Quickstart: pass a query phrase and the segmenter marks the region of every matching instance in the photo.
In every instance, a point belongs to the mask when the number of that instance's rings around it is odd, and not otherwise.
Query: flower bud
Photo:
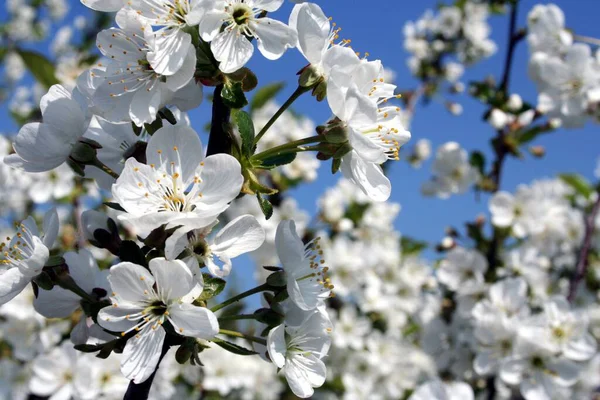
[[[100,248],[105,248],[114,253],[118,251],[121,242],[115,222],[104,213],[94,210],[88,210],[83,212],[81,218],[82,231],[86,239],[93,245]]]
[[[506,105],[510,111],[516,112],[522,109],[523,103],[522,98],[517,94],[512,94],[509,98],[506,104]]]

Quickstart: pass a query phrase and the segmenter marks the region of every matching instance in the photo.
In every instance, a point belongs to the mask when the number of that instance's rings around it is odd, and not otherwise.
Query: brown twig
[[[580,283],[584,279],[589,263],[589,255],[592,245],[592,240],[594,232],[596,218],[600,209],[600,195],[594,204],[591,212],[585,218],[585,231],[583,243],[578,255],[575,273],[570,283],[568,298],[569,302],[573,302],[576,295],[577,289]]]

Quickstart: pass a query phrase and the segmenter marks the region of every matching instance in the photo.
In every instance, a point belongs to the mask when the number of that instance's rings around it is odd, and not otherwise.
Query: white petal
[[[58,214],[56,208],[51,208],[53,209],[48,210],[44,216],[42,227],[44,233],[43,240],[44,245],[49,248],[53,247],[57,238],[59,229],[59,221]]]
[[[18,268],[12,268],[5,271],[0,276],[0,305],[4,304],[11,300],[24,290],[31,280],[31,277],[22,274]]]
[[[152,123],[156,118],[156,116],[162,104],[163,98],[161,83],[157,83],[152,90],[148,91],[143,88],[135,92],[131,101],[129,109],[129,115],[131,119],[137,126],[141,126],[146,123]]]
[[[266,11],[271,12],[277,11],[281,6],[283,4],[284,0],[252,0],[247,3],[250,3],[252,7]]]
[[[41,289],[39,290],[37,298],[34,299],[34,307],[38,313],[47,318],[65,318],[69,316],[80,307],[80,298],[75,294],[59,287],[56,287],[49,291]]]
[[[218,34],[211,42],[211,48],[216,60],[220,62],[219,69],[225,73],[231,73],[237,71],[245,65],[252,56],[254,51],[254,47],[244,35],[238,34],[238,30],[234,29],[230,31],[226,30]]]
[[[290,27],[279,21],[267,17],[256,20],[250,27],[254,30],[257,37],[257,44],[260,51],[268,60],[275,60],[281,57],[288,48],[296,47],[298,39],[296,32]]]
[[[285,270],[291,271],[304,261],[304,245],[297,233],[295,222],[292,220],[284,220],[279,223],[276,233],[275,243],[278,256]]]
[[[313,355],[303,356],[297,355],[294,359],[294,363],[286,363],[284,370],[287,381],[293,393],[300,398],[309,398],[314,392],[313,387],[321,387],[325,381],[326,375],[326,368],[323,362]]]
[[[391,183],[377,164],[365,162],[353,150],[342,158],[341,169],[344,176],[360,187],[365,194],[371,199],[378,202],[386,201],[389,197],[391,193]]]
[[[111,285],[112,290],[119,298],[132,303],[142,303],[146,301],[147,296],[144,292],[152,293],[155,280],[148,270],[141,266],[130,262],[122,262],[111,267],[108,279]]]
[[[214,216],[223,211],[232,200],[239,195],[243,181],[243,177],[241,173],[241,167],[236,158],[226,154],[216,154],[208,157],[204,160],[204,165],[198,169],[201,181],[197,186],[198,190],[202,195],[193,199],[198,211],[205,211],[208,218],[211,214]]]
[[[124,332],[135,326],[138,321],[130,321],[126,316],[131,315],[141,312],[143,308],[129,308],[120,306],[116,307],[114,306],[108,306],[101,309],[98,314],[97,320],[99,325],[103,328],[113,332]]]
[[[217,255],[224,255],[231,259],[241,254],[253,251],[260,247],[265,239],[265,232],[254,216],[250,215],[243,215],[231,221],[224,227],[217,234],[211,247],[212,252]]]
[[[200,34],[203,40],[207,42],[211,41],[216,37],[219,32],[224,20],[228,18],[229,14],[223,11],[215,10],[211,10],[206,12],[202,18],[202,23],[199,27]]]
[[[269,356],[272,361],[278,368],[284,367],[287,350],[287,345],[285,339],[285,328],[283,324],[282,324],[275,327],[269,331],[267,341],[267,348]]]
[[[82,4],[92,9],[97,11],[108,12],[114,12],[120,10],[124,6],[125,0],[81,0]]]
[[[165,336],[165,331],[161,328],[153,331],[151,327],[153,324],[149,324],[139,332],[139,337],[135,336],[128,340],[123,352],[121,364],[121,371],[125,377],[136,383],[141,383],[150,377],[156,368],[159,361]]]
[[[183,261],[179,260],[169,261],[163,258],[155,258],[149,261],[149,267],[156,280],[156,285],[158,294],[163,300],[170,299],[178,299],[188,294],[195,286],[196,282],[190,270]]]
[[[166,124],[154,133],[149,142],[146,151],[147,164],[155,164],[155,169],[171,172],[178,172],[181,176],[182,181],[188,185],[193,179],[194,173],[204,158],[202,144],[198,135],[192,128],[184,125],[174,125]]]
[[[161,75],[169,76],[175,74],[183,65],[188,54],[191,44],[191,35],[179,29],[164,29],[156,33],[155,46],[154,50],[147,53],[147,58],[154,71]]]
[[[319,6],[313,3],[305,3],[294,6],[289,21],[289,26],[297,31],[298,35],[298,49],[311,64],[320,64],[322,59],[323,53],[329,44],[328,41],[330,30],[330,22]]]
[[[75,345],[86,344],[89,338],[89,329],[87,323],[87,317],[83,314],[79,322],[75,326],[71,332],[70,337],[71,342]]]
[[[93,255],[87,249],[82,249],[79,253],[71,252],[64,253],[64,258],[69,269],[70,274],[79,287],[83,289],[86,293],[91,293],[96,286],[96,278],[100,271]]]
[[[575,340],[571,340],[564,346],[563,350],[563,354],[565,357],[575,361],[584,361],[588,360],[593,357],[596,352],[597,348],[597,344],[595,339],[588,333],[584,333],[583,335]]]
[[[196,66],[196,52],[194,47],[190,46],[187,54],[182,65],[178,71],[174,74],[168,77],[166,82],[166,86],[169,90],[176,91],[181,88],[187,85],[193,77],[195,72]]]
[[[169,307],[169,318],[176,332],[184,336],[206,339],[212,339],[219,331],[219,325],[216,317],[213,312],[205,308],[195,306],[191,304],[182,303]]]

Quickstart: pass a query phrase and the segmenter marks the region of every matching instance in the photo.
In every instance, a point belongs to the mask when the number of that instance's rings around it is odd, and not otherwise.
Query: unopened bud
[[[453,246],[454,248],[455,243],[454,239],[452,237],[446,236],[441,242],[440,244],[443,249],[451,249]]]
[[[302,87],[311,88],[323,81],[323,75],[318,72],[314,66],[310,65],[302,70],[299,74],[299,85]]]
[[[78,141],[73,147],[70,154],[70,158],[77,163],[84,165],[92,165],[97,158],[96,153],[96,147],[88,143],[82,141]]]
[[[461,115],[463,111],[463,108],[461,104],[454,102],[447,102],[446,105],[447,110],[452,114],[456,116]]]
[[[536,146],[533,146],[529,147],[529,153],[535,157],[536,157],[540,158],[544,156],[546,151],[544,147],[540,145]]]
[[[94,210],[88,210],[82,213],[81,220],[82,230],[85,237],[90,243],[99,248],[105,248],[114,253],[118,251],[121,242],[115,222],[104,213]]]
[[[517,94],[512,94],[509,98],[506,104],[507,108],[511,111],[515,112],[520,111],[523,105],[523,102],[521,97]]]

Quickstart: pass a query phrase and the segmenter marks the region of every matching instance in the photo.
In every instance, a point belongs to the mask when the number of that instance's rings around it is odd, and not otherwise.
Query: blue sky
[[[418,19],[427,8],[433,8],[439,1],[433,0],[410,1],[406,0],[335,0],[318,2],[342,29],[341,37],[352,40],[353,48],[362,53],[369,52],[372,59],[380,58],[385,66],[396,71],[396,83],[400,89],[413,89],[417,83],[406,67],[407,54],[403,48],[402,28],[406,21]],[[430,161],[419,170],[415,170],[402,161],[392,165],[390,177],[393,185],[392,199],[403,207],[395,226],[404,234],[420,239],[435,242],[441,238],[445,227],[451,225],[459,227],[466,221],[487,210],[487,196],[482,196],[478,201],[472,192],[445,200],[422,198],[419,187],[430,175]],[[535,142],[546,147],[547,155],[541,160],[528,156],[523,160],[511,159],[507,160],[502,187],[511,191],[520,183],[528,183],[535,179],[554,176],[560,172],[578,172],[592,179],[600,147],[600,133],[597,125],[589,124],[585,128],[576,130],[560,130]],[[464,113],[459,117],[451,116],[441,103],[434,102],[426,106],[419,106],[411,127],[413,142],[421,138],[430,139],[435,147],[448,141],[457,141],[468,149],[480,149],[490,156],[489,141],[495,132],[480,119],[485,107],[463,95],[455,98],[464,106]],[[297,71],[307,63],[297,51],[290,50],[279,61],[267,62],[257,51],[248,66],[255,71],[261,85],[276,81],[287,81],[288,85],[277,98],[282,103],[295,88]],[[600,6],[597,0],[555,0],[556,4],[564,10],[568,27],[583,35],[600,38],[600,26],[597,22]],[[505,57],[508,16],[491,17],[492,37],[500,49],[496,55],[465,71],[464,81],[479,80],[490,74],[499,78]],[[526,75],[528,52],[526,42],[518,44],[510,86],[512,91],[520,94],[526,102],[536,103],[536,89]],[[338,176],[331,176],[328,162],[321,169],[319,181],[301,187],[293,193],[303,208],[314,213],[317,197],[337,181]],[[300,99],[294,106],[295,110],[308,115],[319,125],[331,115],[326,103],[317,103],[309,95]],[[203,103],[199,110],[189,114],[197,131],[202,131],[210,112],[209,103]],[[14,132],[17,128],[8,117],[6,104],[0,107],[0,132]],[[518,27],[524,26],[527,14],[534,4],[547,2],[522,0],[519,9]],[[90,13],[77,0],[71,0],[72,9],[66,20],[71,21],[75,15]],[[287,20],[292,4],[288,2],[272,17]],[[48,41],[34,46],[40,51],[48,53]]]

